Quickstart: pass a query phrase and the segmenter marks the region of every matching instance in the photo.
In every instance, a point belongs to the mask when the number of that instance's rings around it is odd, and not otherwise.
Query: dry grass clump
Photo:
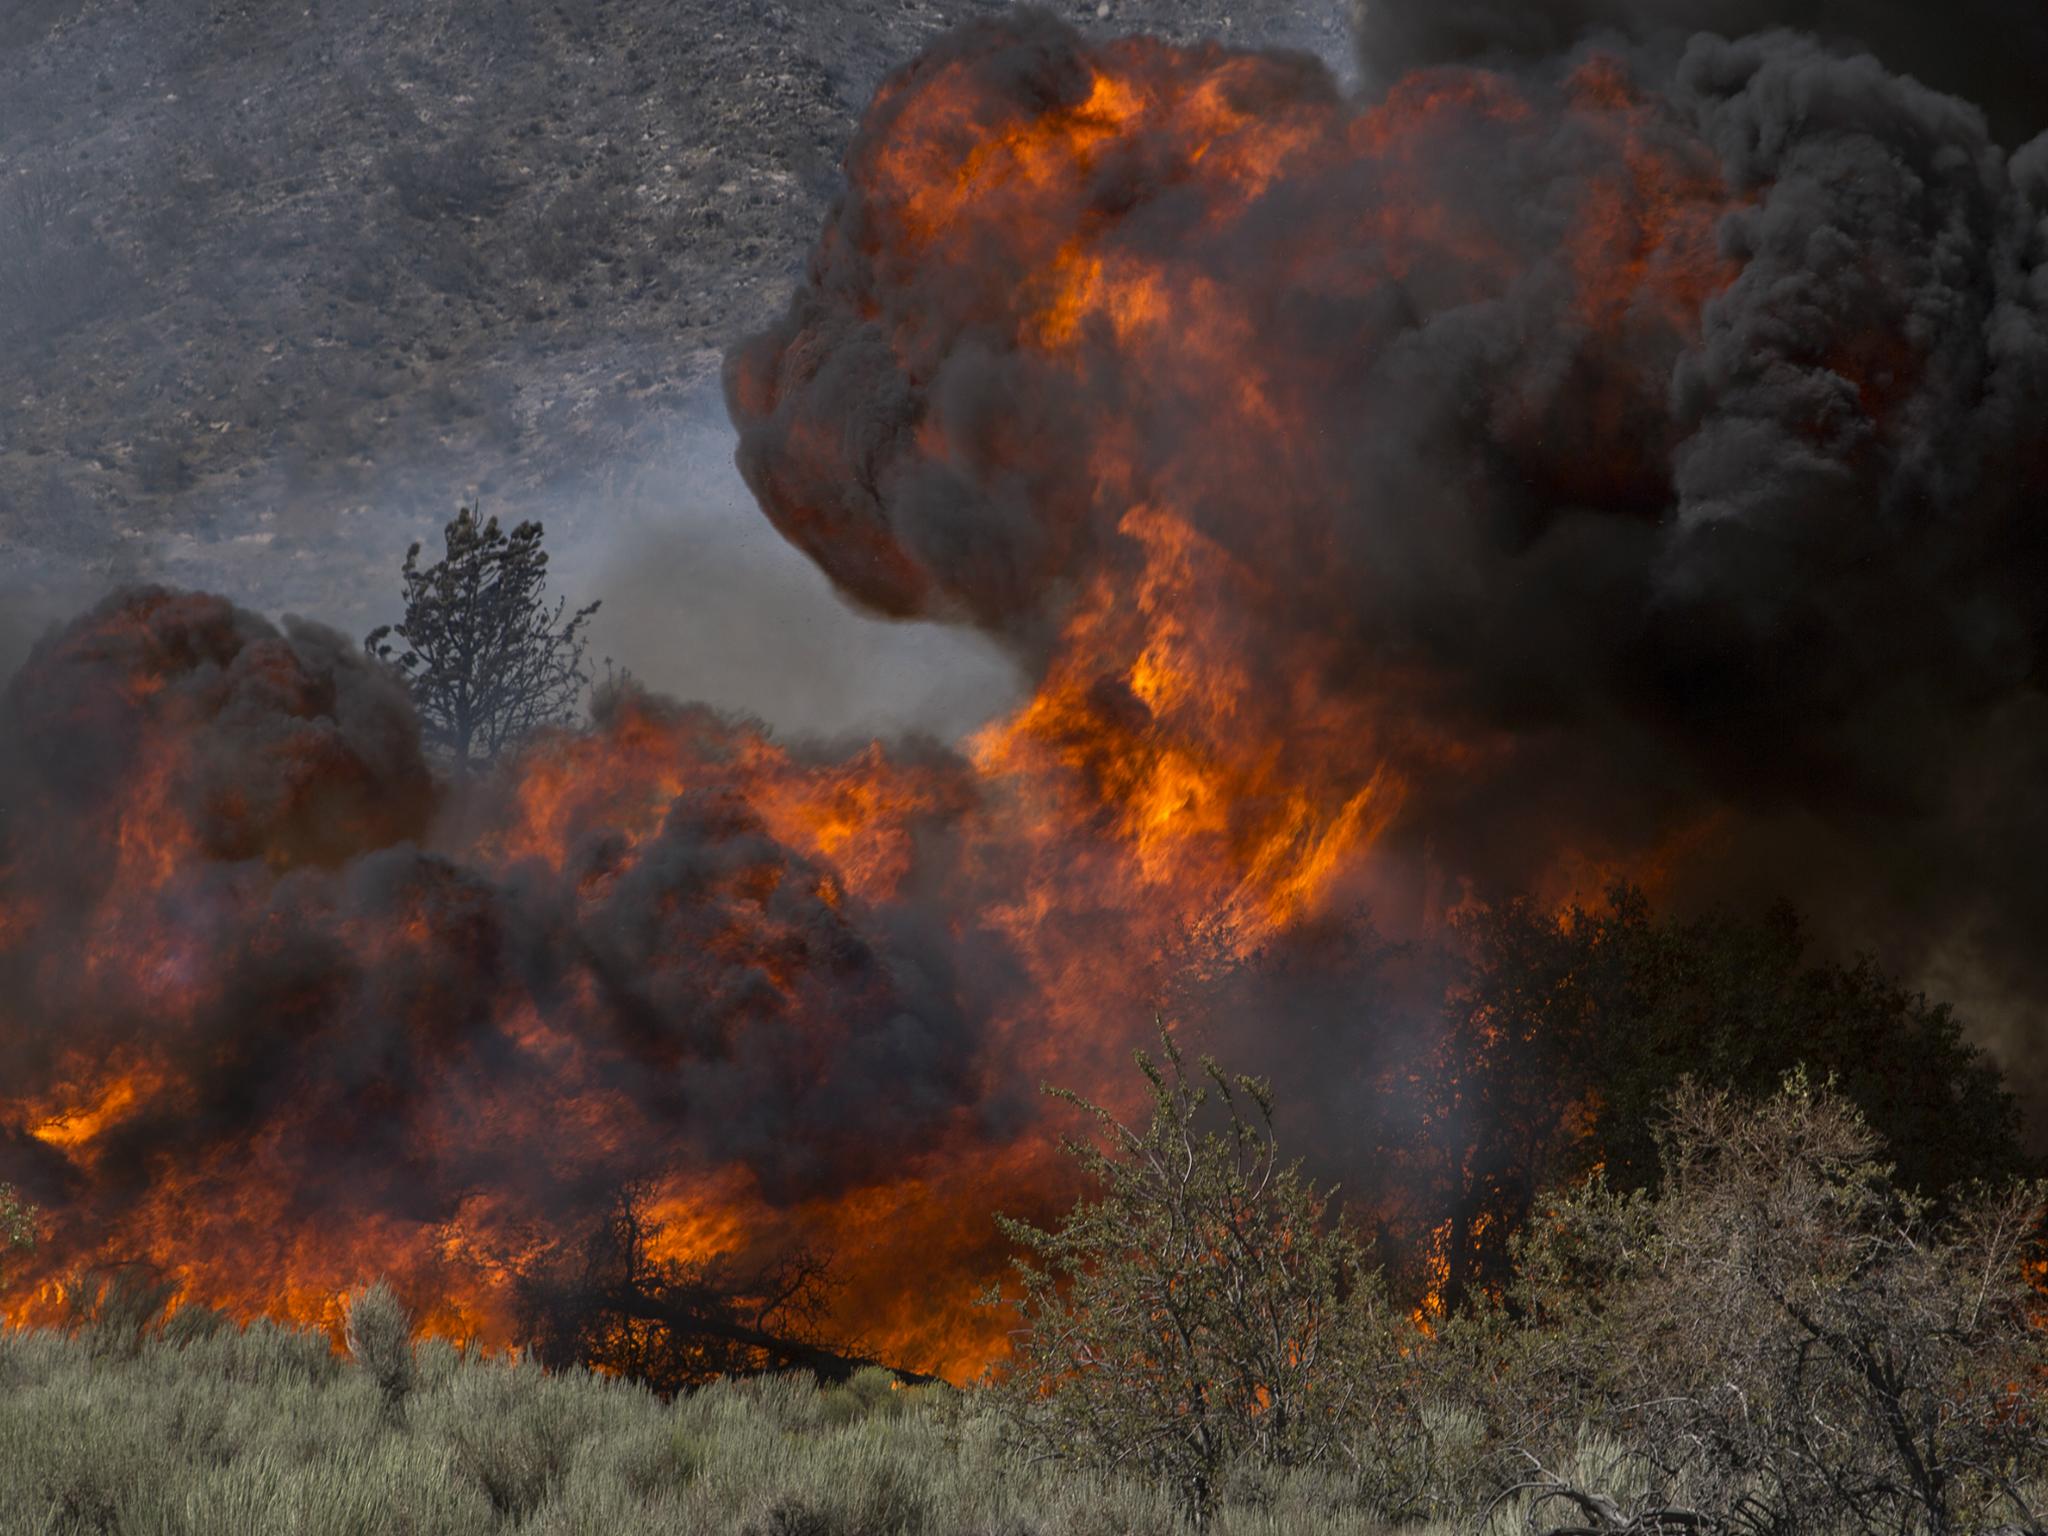
[[[349,1297],[345,1312],[345,1345],[350,1355],[376,1383],[388,1414],[401,1416],[406,1399],[416,1383],[417,1373],[413,1352],[410,1320],[393,1290],[381,1280]]]

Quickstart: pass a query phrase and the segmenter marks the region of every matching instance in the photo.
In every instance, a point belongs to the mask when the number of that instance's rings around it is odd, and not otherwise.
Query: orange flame
[[[1335,611],[1328,591],[1276,591],[1255,551],[1286,540],[1289,569],[1314,572],[1330,538],[1324,446],[1300,435],[1320,365],[1273,354],[1237,293],[1119,232],[1092,189],[1110,166],[1185,190],[1189,225],[1227,231],[1306,169],[1340,170],[1378,189],[1265,275],[1272,292],[1305,302],[1412,278],[1443,300],[1484,296],[1517,279],[1516,257],[1479,213],[1431,186],[1426,141],[1469,134],[1504,151],[1563,127],[1607,148],[1560,269],[1590,346],[1647,332],[1679,348],[1730,274],[1710,238],[1726,199],[1703,149],[1660,121],[1611,61],[1586,64],[1559,108],[1482,72],[1418,78],[1366,112],[1314,91],[1263,106],[1270,59],[1131,39],[1089,51],[1087,89],[1028,111],[989,92],[967,60],[905,73],[883,89],[894,129],[865,153],[877,220],[857,233],[907,269],[971,267],[993,242],[1027,271],[1009,339],[1060,369],[1088,349],[1113,348],[1137,393],[1171,386],[1193,424],[1171,474],[1140,470],[1139,424],[1110,413],[1070,447],[1116,547],[1092,563],[1067,559],[1090,537],[1076,508],[1044,507],[1047,566],[1076,572],[1034,698],[951,755],[870,749],[823,763],[709,712],[625,698],[597,728],[541,738],[481,794],[449,809],[429,853],[393,855],[412,829],[379,824],[375,794],[268,810],[230,796],[196,805],[198,732],[162,668],[121,678],[109,703],[140,723],[137,750],[92,828],[113,869],[72,920],[47,912],[30,876],[87,850],[33,848],[0,869],[0,961],[89,1014],[149,1019],[150,1032],[42,1062],[37,1084],[0,1090],[0,1130],[21,1130],[85,1196],[58,1210],[43,1264],[4,1302],[11,1320],[50,1315],[52,1276],[78,1264],[140,1257],[229,1313],[335,1325],[340,1295],[372,1274],[392,1274],[438,1334],[516,1346],[509,1282],[550,1235],[538,1190],[575,1191],[609,1170],[654,1162],[661,1257],[693,1261],[808,1242],[836,1258],[840,1332],[891,1361],[968,1376],[1003,1352],[1000,1324],[967,1301],[1000,1257],[990,1211],[1042,1212],[1072,1192],[1055,1147],[1010,1089],[1047,1077],[1117,1099],[1129,1048],[1150,1030],[1158,968],[1180,935],[1201,929],[1239,959],[1347,902],[1418,788],[1486,766],[1496,745],[1427,729],[1401,703],[1414,680],[1392,664],[1368,686],[1332,687],[1341,648],[1304,625],[1275,657],[1260,618],[1288,604]],[[945,1102],[870,1105],[876,1125],[919,1122],[881,1164],[775,1182],[709,1132],[703,1102],[680,1109],[655,1089],[691,1051],[725,1062],[772,1021],[788,1044],[777,1087],[801,1101],[865,1010],[893,1030],[896,1003],[858,925],[913,900],[954,940],[988,929],[1018,970],[979,1000],[987,1028]],[[244,936],[255,968],[310,931],[346,958],[352,1008],[405,1021],[389,1061],[335,1047],[321,1058],[344,1082],[271,1077],[276,1106],[216,1105],[204,1020],[228,1004],[221,935]],[[660,888],[614,973],[564,939],[546,984],[523,978],[496,892],[539,887],[563,933],[653,869],[666,829],[689,812],[759,851]],[[598,1028],[612,975],[661,984],[706,1015],[687,1039]],[[933,412],[918,429],[927,458],[1014,456],[1027,443],[1010,417],[971,424]],[[923,605],[930,583],[891,544],[849,533],[835,554]],[[246,1135],[165,1148],[143,1135],[154,1121],[233,1112]],[[333,996],[286,994],[272,1028],[281,1049],[322,1035]],[[395,893],[372,907],[316,875],[368,851]],[[320,708],[280,641],[255,644],[299,718]],[[913,314],[876,317],[890,347],[913,359],[930,342]],[[1436,1228],[1423,1327],[1440,1313],[1450,1226]],[[832,468],[838,445],[816,426],[793,434],[789,451]],[[83,941],[76,983],[35,957],[70,933]],[[746,977],[744,995],[699,996],[701,963]],[[774,381],[741,373],[742,408],[769,407]],[[336,1168],[360,1156],[382,1182],[356,1190]],[[26,1032],[26,1002],[0,997],[0,1027]],[[432,1093],[387,1076],[428,1073]]]

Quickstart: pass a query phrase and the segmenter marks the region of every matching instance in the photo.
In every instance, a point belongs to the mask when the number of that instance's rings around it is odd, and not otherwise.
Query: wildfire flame
[[[147,1259],[205,1304],[332,1326],[341,1293],[388,1273],[440,1333],[511,1346],[510,1277],[620,1178],[651,1181],[664,1258],[766,1254],[800,1241],[834,1257],[838,1333],[894,1362],[968,1376],[1002,1352],[1001,1323],[967,1304],[999,1257],[990,1211],[1044,1212],[1072,1193],[1033,1091],[1046,1078],[1116,1100],[1176,949],[1197,933],[1226,965],[1372,894],[1380,849],[1420,802],[1509,771],[1520,737],[1467,711],[1416,705],[1444,685],[1428,658],[1378,645],[1346,572],[1433,558],[1422,539],[1360,554],[1332,509],[1357,502],[1361,443],[1332,428],[1327,401],[1404,328],[1450,327],[1515,295],[1559,336],[1576,413],[1558,417],[1527,353],[1501,356],[1483,413],[1494,452],[1611,509],[1668,476],[1670,373],[1740,269],[1716,232],[1743,200],[1710,147],[1611,58],[1594,56],[1545,88],[1474,70],[1425,74],[1360,107],[1305,60],[1135,39],[1090,46],[1041,19],[965,30],[883,86],[846,167],[856,194],[827,229],[791,317],[735,356],[730,379],[744,466],[769,518],[852,596],[880,611],[976,621],[1008,639],[1039,681],[1027,704],[953,750],[887,746],[826,760],[711,712],[621,695],[589,729],[545,735],[481,787],[435,795],[394,687],[324,631],[278,631],[211,598],[129,593],[44,645],[11,689],[7,713],[30,767],[0,839],[0,1017],[14,1074],[0,1098],[0,1169],[49,1206],[51,1240],[3,1309],[12,1321],[49,1315],[52,1278],[88,1263]],[[881,451],[858,441],[831,376],[865,367],[910,403]],[[1546,868],[1682,857],[1687,830],[1664,828],[1632,848],[1553,847]],[[1526,166],[1549,156],[1573,167],[1527,207]],[[1011,519],[996,539],[959,520],[968,501]],[[1302,338],[1364,315],[1363,330],[1308,348]]]

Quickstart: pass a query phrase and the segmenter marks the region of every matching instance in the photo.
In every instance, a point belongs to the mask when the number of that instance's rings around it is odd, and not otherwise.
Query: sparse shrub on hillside
[[[553,198],[532,220],[525,247],[534,275],[549,284],[560,284],[577,275],[607,241],[618,214],[612,201],[588,184],[573,187]]]
[[[346,1304],[345,1343],[350,1355],[375,1380],[387,1411],[395,1417],[402,1415],[405,1401],[417,1381],[409,1316],[389,1285],[381,1280],[351,1295]]]
[[[476,299],[489,293],[502,279],[494,274],[490,262],[464,230],[451,225],[427,232],[413,245],[411,266],[414,274],[436,293],[449,297]],[[385,339],[380,327],[379,339]]]
[[[0,181],[0,337],[52,339],[104,306],[113,288],[116,264],[78,200],[73,182],[62,174],[47,171],[17,174]]]
[[[1000,1386],[1020,1434],[1036,1456],[1153,1476],[1172,1488],[1191,1517],[1205,1518],[1218,1502],[1227,1470],[1241,1463],[1285,1469],[1334,1463],[1394,1465],[1373,1443],[1402,1433],[1402,1353],[1408,1334],[1349,1227],[1330,1212],[1329,1198],[1280,1157],[1266,1087],[1204,1061],[1195,1080],[1168,1035],[1162,1064],[1137,1056],[1150,1088],[1150,1123],[1137,1129],[1075,1094],[1058,1094],[1094,1117],[1103,1140],[1067,1144],[1100,1189],[1051,1230],[1007,1219],[1002,1229],[1022,1247],[1015,1361]]]
[[[350,253],[337,284],[341,295],[352,303],[374,306],[389,304],[398,288],[398,272],[395,264],[381,257],[381,253],[360,249]]]
[[[496,173],[488,147],[478,136],[470,135],[428,150],[407,146],[389,152],[382,161],[382,172],[400,207],[408,215],[423,220],[478,217],[495,212],[501,206],[509,185]]]
[[[0,13],[0,49],[23,47],[41,40],[57,25],[83,9],[85,0],[12,0]]]
[[[131,466],[139,489],[148,494],[175,494],[190,488],[196,480],[196,474],[182,444],[168,439],[153,439],[137,445],[132,455]]]

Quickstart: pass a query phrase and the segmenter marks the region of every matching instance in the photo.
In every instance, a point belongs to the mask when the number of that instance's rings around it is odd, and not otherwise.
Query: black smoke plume
[[[1556,57],[1589,38],[1622,38],[1674,50],[1704,31],[1731,37],[1778,30],[1805,32],[1835,53],[1871,52],[1890,70],[1962,100],[1985,113],[1999,141],[2014,148],[2048,128],[2048,100],[2038,84],[2048,72],[2048,18],[2032,0],[1965,0],[1935,7],[1908,0],[1529,0],[1361,0],[1356,9],[1358,51],[1368,90],[1378,89],[1414,70],[1442,64],[1498,63],[1512,67]]]
[[[336,633],[296,620],[279,627],[212,597],[141,588],[121,593],[39,643],[0,703],[0,1072],[8,1114],[0,1171],[58,1219],[52,1264],[155,1258],[207,1299],[266,1311],[372,1271],[400,1276],[452,1332],[502,1330],[489,1279],[538,1242],[573,1232],[622,1187],[734,1176],[771,1208],[831,1195],[893,1173],[971,1099],[975,1032],[952,991],[945,954],[902,947],[919,925],[861,903],[813,858],[779,841],[746,799],[755,787],[739,759],[766,746],[744,724],[623,694],[588,732],[535,744],[535,775],[630,732],[654,753],[688,744],[696,787],[603,819],[533,808],[524,783],[500,780],[490,803],[436,789],[403,688]]]
[[[2047,910],[2048,582],[2048,140],[2012,150],[2006,88],[1855,51],[1831,9],[1807,33],[1602,24],[1604,12],[1369,11],[1363,96],[1306,56],[1085,38],[1031,9],[959,29],[884,84],[846,161],[847,185],[786,313],[729,362],[741,470],[774,525],[869,610],[977,626],[1030,673],[1033,697],[968,743],[829,754],[783,747],[748,722],[623,691],[476,786],[435,785],[402,692],[333,632],[155,588],[123,592],[34,648],[0,705],[0,1172],[54,1212],[51,1265],[153,1258],[210,1301],[301,1316],[380,1269],[439,1304],[432,1327],[509,1341],[508,1278],[630,1188],[669,1229],[663,1263],[801,1236],[861,1265],[863,1314],[910,1364],[978,1365],[991,1328],[947,1310],[989,1271],[992,1208],[1058,1202],[1049,1138],[1026,1106],[1037,1083],[1110,1084],[1185,960],[1188,1006],[1305,1094],[1340,1158],[1393,1168],[1426,1136],[1412,1089],[1439,1043],[1440,976],[1359,942],[1359,903],[1406,939],[1502,893],[1532,891],[1542,912],[1626,872],[1678,906],[1791,895],[1888,967],[1960,992],[2013,1067],[2037,1069]]]
[[[1889,7],[1415,5],[1365,7],[1366,95],[1349,102],[1310,59],[1092,42],[1034,11],[955,32],[882,91],[847,159],[848,184],[785,318],[734,355],[727,373],[742,470],[774,522],[855,600],[882,614],[958,617],[1001,637],[1043,677],[1094,670],[1092,700],[1138,735],[1173,728],[1125,690],[1147,638],[1076,651],[1075,624],[1091,590],[1156,591],[1159,551],[1130,514],[1166,506],[1224,572],[1199,597],[1242,671],[1230,729],[1297,735],[1302,697],[1356,702],[1409,787],[1390,851],[1486,891],[1539,883],[1561,849],[1650,850],[1706,826],[1708,853],[1668,870],[1680,896],[1793,894],[1833,917],[1840,942],[1972,978],[2015,1066],[2029,1066],[2043,882],[2041,691],[2048,607],[2048,139],[2007,152],[1999,136],[2037,127],[2040,24]],[[1486,744],[1446,768],[1443,739]],[[1697,28],[1806,25],[1729,38]]]

